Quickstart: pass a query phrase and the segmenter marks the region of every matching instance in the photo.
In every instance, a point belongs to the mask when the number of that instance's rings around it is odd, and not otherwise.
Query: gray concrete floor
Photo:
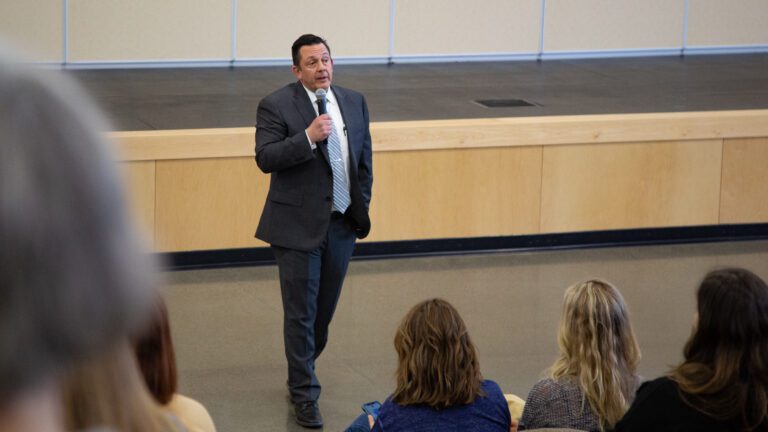
[[[768,241],[746,242],[633,247],[526,253],[506,253],[352,262],[331,331],[330,342],[316,366],[323,388],[320,404],[328,431],[341,431],[358,413],[361,402],[385,398],[392,389],[396,358],[392,342],[397,323],[411,306],[422,299],[439,296],[453,303],[464,317],[479,352],[482,371],[487,378],[497,381],[504,391],[524,397],[558,353],[555,338],[563,290],[572,283],[588,277],[603,277],[615,283],[626,297],[643,354],[639,372],[648,379],[660,375],[681,359],[681,349],[689,334],[695,306],[694,290],[706,271],[723,266],[743,266],[768,279]],[[182,391],[207,405],[220,432],[304,430],[293,423],[285,385],[287,373],[283,353],[282,312],[275,266],[166,272],[168,300],[178,358]]]

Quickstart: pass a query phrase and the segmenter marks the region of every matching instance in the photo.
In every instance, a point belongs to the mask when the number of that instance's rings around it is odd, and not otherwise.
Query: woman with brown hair
[[[133,341],[134,349],[142,376],[154,400],[163,408],[177,417],[193,432],[216,432],[212,418],[204,406],[195,400],[177,393],[178,387],[178,377],[175,353],[171,332],[167,307],[162,298],[158,296],[151,321],[140,337]]]
[[[700,285],[697,294],[697,315],[692,333],[684,349],[684,361],[666,376],[644,384],[639,390],[632,406],[616,427],[616,432],[647,431],[767,431],[768,425],[768,288],[763,280],[748,270],[731,268],[708,273]]]
[[[568,428],[590,431],[608,431],[624,415],[639,384],[636,368],[641,354],[632,330],[627,309],[622,296],[616,287],[604,280],[592,279],[574,285],[568,288],[565,293],[558,337],[560,356],[550,368],[548,378],[538,382],[528,395],[519,426],[521,430],[539,428]]]
[[[394,341],[395,348],[398,354],[395,391],[384,403],[372,428],[373,431],[460,431],[509,432],[511,427],[511,418],[505,398],[497,383],[482,378],[476,351],[462,319],[455,308],[443,299],[433,299],[419,303],[410,310],[398,328]]]
[[[67,429],[76,431],[93,429],[126,432],[191,432],[180,420],[157,405],[145,387],[127,341],[104,353],[91,358],[66,371],[62,387],[64,415]]]

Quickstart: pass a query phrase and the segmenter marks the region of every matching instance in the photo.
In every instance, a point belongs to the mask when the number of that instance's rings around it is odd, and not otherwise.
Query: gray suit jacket
[[[332,206],[332,173],[325,143],[318,143],[316,150],[312,150],[304,131],[316,116],[313,106],[301,82],[288,85],[265,97],[258,106],[256,130],[256,163],[263,172],[271,174],[269,192],[255,236],[273,245],[294,249],[309,251],[319,246],[328,229]],[[334,85],[332,89],[338,102],[346,128],[349,145],[349,168],[351,204],[345,215],[358,238],[364,238],[370,230],[370,220],[368,214],[372,184],[372,153],[368,111],[365,99],[360,93]]]

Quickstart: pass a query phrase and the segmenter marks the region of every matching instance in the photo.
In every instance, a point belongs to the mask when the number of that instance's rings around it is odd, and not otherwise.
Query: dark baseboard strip
[[[357,243],[353,259],[378,259],[457,254],[546,250],[669,244],[755,240],[768,239],[768,223],[755,224],[717,225],[685,227],[637,229],[511,236],[398,241]],[[274,264],[274,258],[269,247],[179,252],[160,254],[168,270],[177,270]]]

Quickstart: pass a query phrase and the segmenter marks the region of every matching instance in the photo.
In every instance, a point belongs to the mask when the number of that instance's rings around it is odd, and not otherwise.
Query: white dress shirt
[[[331,117],[333,125],[340,142],[341,148],[341,152],[344,163],[345,174],[348,190],[350,186],[349,167],[349,147],[346,129],[341,112],[333,91],[329,88],[326,94],[326,111]],[[317,103],[317,96],[308,89],[304,87],[311,101],[316,114],[319,114]],[[308,140],[313,149],[316,147],[316,143],[313,143],[305,131]]]

